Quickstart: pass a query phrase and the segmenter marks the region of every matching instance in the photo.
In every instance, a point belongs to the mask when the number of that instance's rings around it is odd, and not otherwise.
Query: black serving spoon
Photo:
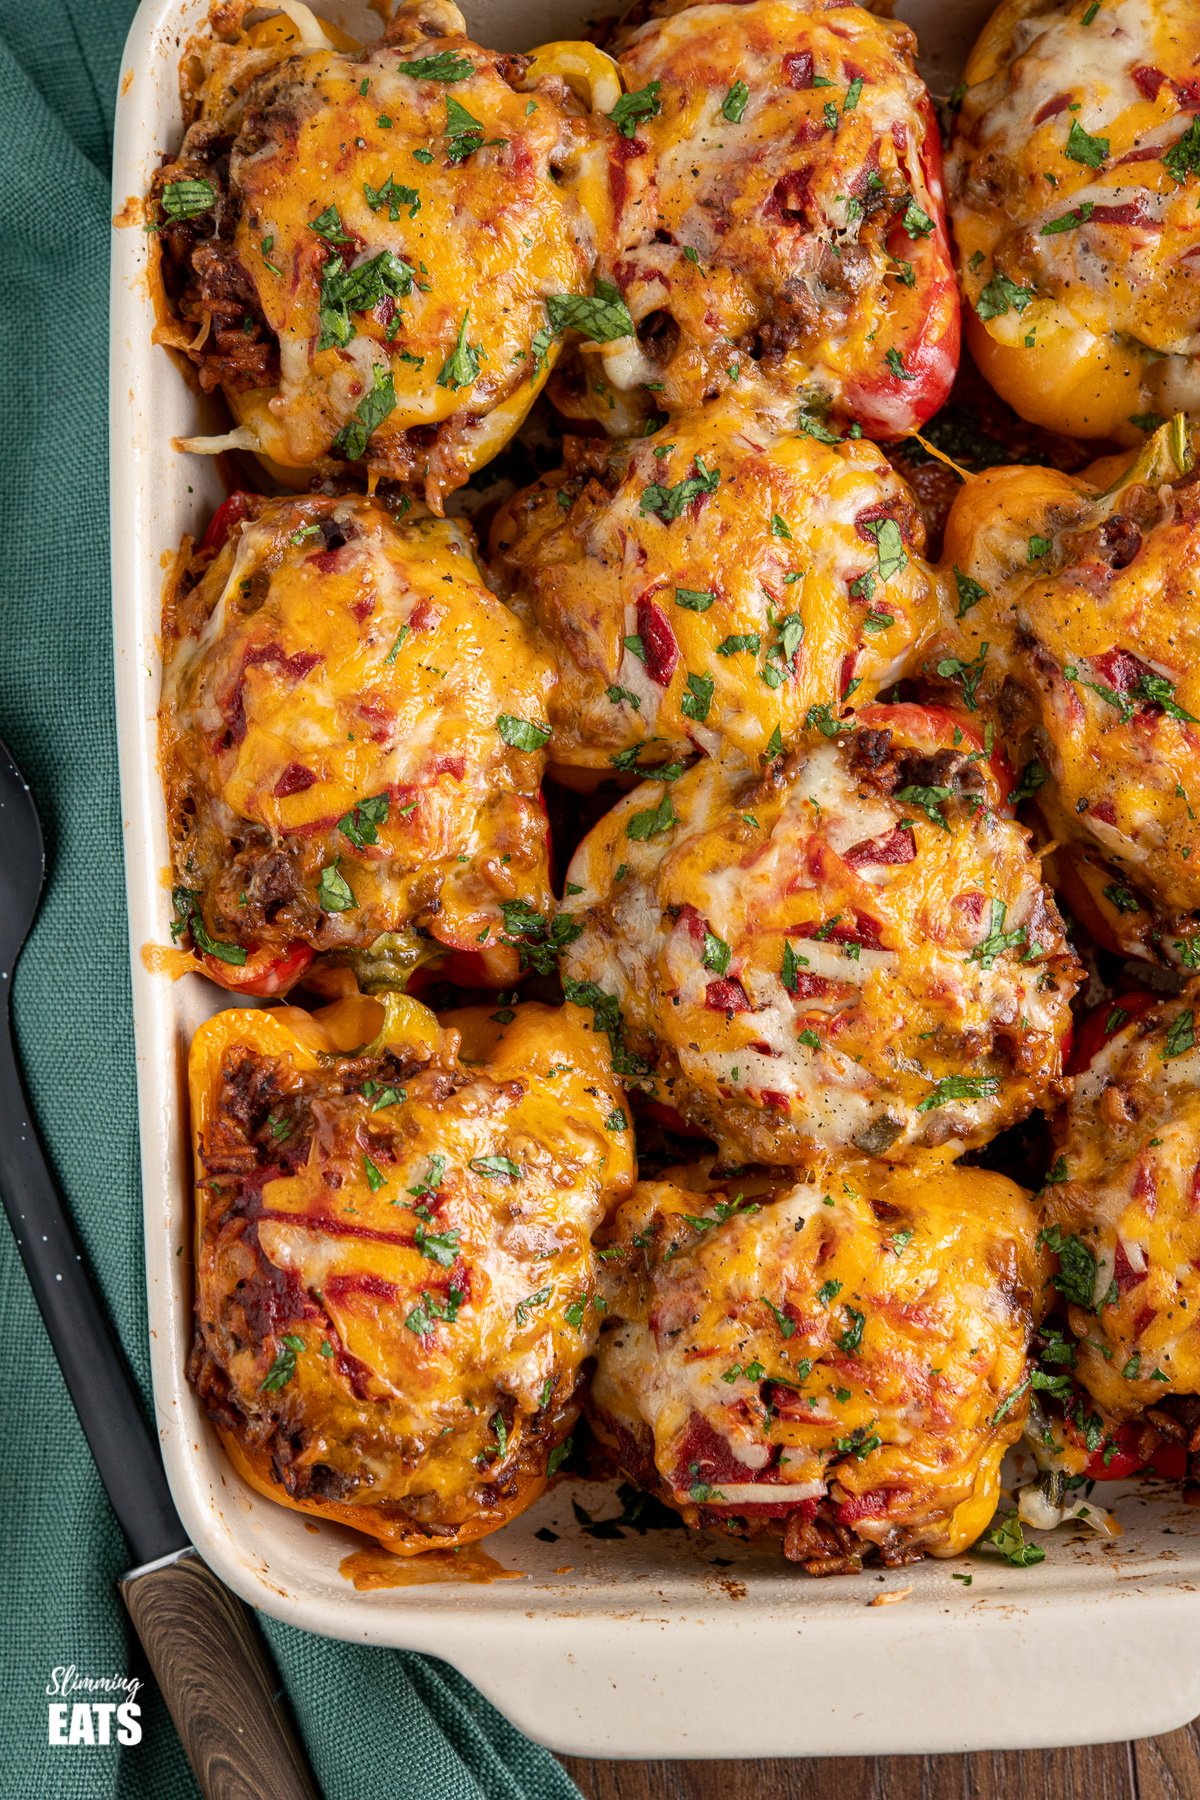
[[[158,1450],[121,1347],[78,1248],[71,1224],[44,1158],[20,1077],[12,1034],[10,1001],[13,971],[37,912],[44,879],[44,844],[33,795],[6,747],[0,741],[0,985],[4,994],[0,1049],[0,1195],[59,1365],[134,1564],[118,1585],[206,1800],[321,1800],[279,1692],[280,1686],[250,1609],[224,1586],[193,1549],[173,1503]]]

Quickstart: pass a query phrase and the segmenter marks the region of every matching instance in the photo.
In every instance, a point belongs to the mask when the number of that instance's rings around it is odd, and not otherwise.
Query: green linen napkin
[[[106,463],[107,309],[113,101],[134,0],[0,0],[0,731],[31,783],[47,836],[49,879],[43,907],[15,983],[14,1010],[24,1072],[50,1159],[147,1400],[150,1394],[126,924],[112,688]],[[0,1796],[11,1800],[191,1800],[197,1789],[153,1684],[142,1691],[144,1739],[136,1748],[50,1746],[47,1690],[55,1668],[73,1665],[84,1675],[147,1674],[113,1584],[127,1557],[38,1317],[7,1226],[0,1222],[0,1305],[4,1374],[0,1389],[0,1565],[5,1577],[0,1633]],[[550,1755],[520,1735],[453,1669],[415,1654],[347,1646],[263,1621],[326,1800],[577,1800],[577,1791]]]

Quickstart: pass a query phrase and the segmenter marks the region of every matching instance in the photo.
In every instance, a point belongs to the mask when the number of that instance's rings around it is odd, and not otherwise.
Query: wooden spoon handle
[[[205,1800],[322,1800],[291,1720],[279,1696],[280,1685],[250,1608],[231,1593],[194,1551],[144,1571],[134,1570],[119,1582],[120,1590]]]

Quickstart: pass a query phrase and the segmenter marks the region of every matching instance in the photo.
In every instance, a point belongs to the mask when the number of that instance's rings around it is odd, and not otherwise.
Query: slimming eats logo
[[[142,1684],[137,1678],[120,1675],[100,1676],[82,1676],[73,1665],[55,1667],[45,1691],[49,1697],[48,1741],[51,1746],[106,1746],[112,1743],[128,1746],[138,1745],[142,1739],[141,1710],[136,1698]],[[75,1698],[81,1694],[97,1695],[93,1700]]]

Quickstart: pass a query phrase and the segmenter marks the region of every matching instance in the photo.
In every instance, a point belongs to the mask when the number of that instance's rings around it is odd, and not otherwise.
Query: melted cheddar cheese
[[[1088,926],[1125,953],[1191,965],[1192,914],[1200,904],[1200,642],[1196,598],[1200,585],[1200,492],[1191,476],[1193,450],[1182,430],[1166,426],[1108,488],[1043,468],[996,469],[974,479],[961,491],[947,522],[944,556],[960,572],[958,619],[924,654],[924,672],[936,680],[949,655],[974,672],[976,701],[999,718],[1015,764],[1026,768],[1052,835],[1069,848],[1058,855],[1072,904]],[[960,674],[947,685],[961,693]]]
[[[352,968],[365,988],[401,985],[417,964],[450,950],[488,959],[482,973],[504,982],[518,972],[514,943],[550,905],[546,819],[539,797],[551,666],[524,627],[483,584],[468,540],[456,522],[400,514],[361,497],[241,500],[248,513],[217,552],[184,559],[167,597],[161,739],[175,876],[198,951],[216,942],[204,961],[210,974],[244,989],[262,959],[304,952],[292,980],[313,957]]]
[[[730,386],[750,404],[799,402],[861,421],[874,436],[901,437],[936,411],[949,390],[958,361],[959,315],[944,215],[940,142],[927,94],[913,67],[915,40],[908,28],[836,0],[750,0],[749,4],[677,4],[673,1],[619,29],[613,44],[627,94],[607,128],[612,221],[601,237],[598,271],[626,300],[637,334],[584,350],[578,370],[553,384],[556,403],[571,416],[588,417],[621,434],[658,407],[679,415]]]
[[[888,1562],[959,1553],[982,1533],[996,1508],[1001,1457],[1020,1435],[1028,1404],[1027,1354],[1043,1273],[1033,1244],[1037,1226],[1024,1191],[1000,1175],[973,1169],[896,1170],[853,1160],[831,1164],[809,1179],[716,1185],[685,1169],[672,1181],[642,1182],[616,1217],[605,1267],[615,1291],[601,1339],[589,1404],[598,1434],[635,1478],[656,1489],[692,1525],[723,1526],[743,1536],[782,1536],[785,1553],[819,1575],[850,1570],[874,1549]]]
[[[866,700],[899,675],[938,620],[938,580],[923,558],[924,526],[909,489],[869,441],[821,441],[803,432],[784,432],[728,396],[660,433],[608,449],[592,440],[567,439],[568,466],[513,498],[493,523],[492,564],[514,606],[536,624],[557,656],[559,679],[550,701],[552,762],[593,767],[634,767],[642,746],[650,764],[698,749],[716,754],[725,744],[753,757],[802,730],[810,708],[836,706],[847,690]]]
[[[291,1009],[220,1012],[196,1032],[190,1062],[197,1182],[197,1328],[189,1374],[240,1471],[272,1498],[356,1527],[405,1553],[482,1537],[529,1503],[544,1485],[549,1454],[570,1428],[579,1369],[598,1336],[597,1269],[591,1236],[633,1185],[630,1139],[605,1128],[621,1097],[601,1043],[560,1010],[523,1006],[503,1030],[475,1011],[438,1019],[405,995],[386,1005],[355,998],[313,1016]]]
[[[582,891],[567,903],[583,930],[562,961],[568,1000],[593,1008],[596,1028],[625,1034],[625,1067],[655,1096],[714,1138],[730,1162],[798,1163],[856,1149],[887,1160],[905,1161],[943,1146],[949,1155],[982,1143],[1060,1093],[1061,1051],[1077,969],[1023,829],[1003,813],[1009,783],[967,716],[913,706],[873,706],[813,737],[757,774],[730,760],[703,762],[676,780],[642,784],[594,827],[575,855],[567,878]]]
[[[1200,134],[1195,121],[1200,98],[1200,20],[1189,0],[1080,0],[1007,0],[992,17],[969,61],[946,175],[972,352],[988,380],[1026,419],[1077,436],[1137,442],[1149,416],[1200,405]]]
[[[256,447],[279,471],[334,473],[349,463],[420,490],[433,510],[504,445],[531,407],[561,346],[547,321],[547,298],[590,292],[594,231],[577,196],[587,191],[591,133],[582,106],[561,76],[548,73],[525,91],[525,59],[484,51],[466,37],[458,10],[440,1],[400,8],[380,41],[363,50],[245,42],[240,51],[253,78],[237,78],[238,47],[211,43],[212,70],[177,164],[159,173],[154,193],[179,179],[206,180],[216,192],[216,204],[180,242],[180,311],[197,324],[196,357],[213,362],[241,431],[237,441]],[[275,350],[265,382],[238,361],[242,314]]]
[[[1193,980],[1181,995],[1152,1002],[1146,997],[1107,1009],[1107,1038],[1076,1080],[1073,1098],[1052,1124],[1056,1161],[1040,1197],[1046,1225],[1055,1232],[1051,1247],[1059,1249],[1070,1322],[1076,1337],[1077,1378],[1109,1415],[1127,1420],[1171,1394],[1200,1394],[1200,1051],[1196,1030],[1200,983]]]

